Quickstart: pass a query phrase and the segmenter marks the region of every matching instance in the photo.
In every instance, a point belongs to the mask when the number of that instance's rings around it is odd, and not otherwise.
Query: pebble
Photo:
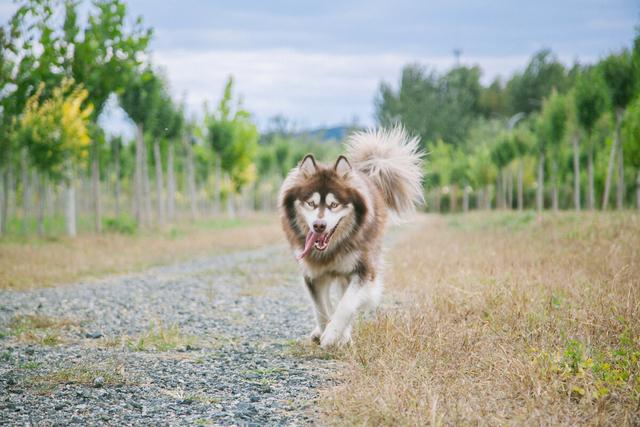
[[[100,388],[104,386],[105,382],[105,380],[103,376],[97,376],[93,381],[93,386],[96,388]]]

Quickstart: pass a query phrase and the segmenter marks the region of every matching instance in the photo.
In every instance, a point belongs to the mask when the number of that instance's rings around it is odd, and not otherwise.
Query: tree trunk
[[[5,218],[7,222],[5,225],[6,226],[5,231],[8,231],[8,226],[10,219],[16,215],[17,205],[16,206],[17,198],[17,181],[13,162],[9,162],[8,174],[9,184],[9,192],[7,193],[8,199],[6,206],[7,212]]]
[[[143,152],[144,140],[143,125],[139,123],[136,127],[136,138],[135,142],[136,146],[135,155],[134,185],[133,192],[133,200],[134,214],[136,222],[140,225],[144,220],[143,209],[144,211],[142,183],[143,167],[142,165],[144,157]]]
[[[159,141],[156,139],[153,144],[154,159],[156,179],[157,207],[157,211],[158,221],[160,224],[164,223],[165,218],[164,211],[164,193],[163,189],[164,185],[164,180],[162,168],[161,154],[160,149]]]
[[[68,236],[74,237],[77,235],[76,222],[76,214],[75,191],[75,180],[73,167],[68,161],[67,168],[67,181],[65,184],[65,222],[66,232]]]
[[[28,154],[26,148],[23,148],[21,152],[21,169],[22,191],[23,204],[22,221],[21,227],[22,229],[22,233],[26,234],[28,230],[28,224],[30,216],[31,202],[31,197],[28,160]]]
[[[594,178],[594,160],[593,145],[591,144],[588,154],[588,166],[587,164],[588,170],[587,169],[588,177],[588,206],[589,210],[595,210],[595,201]]]
[[[581,210],[581,204],[580,171],[580,161],[579,156],[580,152],[579,141],[579,134],[577,133],[572,137],[573,153],[574,181],[574,208],[577,212]]]
[[[169,221],[173,221],[175,218],[175,188],[176,190],[174,167],[174,144],[171,140],[168,147],[167,168],[167,214]]]
[[[39,236],[44,236],[45,232],[44,219],[45,215],[46,201],[46,177],[42,174],[37,174],[35,180],[38,184],[38,199],[37,222],[37,231]]]
[[[552,162],[552,176],[553,174],[552,181],[552,208],[554,212],[557,212],[559,207],[558,198],[558,170],[557,161],[554,155]]]
[[[501,209],[504,207],[504,203],[503,198],[504,194],[502,190],[503,171],[502,169],[499,169],[498,173],[496,177],[496,209]]]
[[[143,142],[142,153],[143,157],[142,168],[142,188],[144,207],[143,211],[144,213],[144,220],[146,225],[151,225],[151,215],[152,209],[150,183],[149,177],[148,162],[148,152],[147,148]]]
[[[502,196],[501,195],[502,201],[502,208],[507,210],[508,206],[508,201],[507,197],[508,191],[508,183],[507,176],[508,178],[508,173],[506,169],[503,169],[502,174],[501,190]]]
[[[187,183],[188,191],[190,202],[190,206],[191,216],[194,220],[197,216],[196,184],[195,179],[194,161],[193,154],[193,150],[188,138],[185,137],[183,140],[183,144],[185,149],[186,155]]]
[[[5,158],[6,164],[2,171],[3,171],[2,178],[2,209],[0,213],[0,235],[4,235],[7,231],[11,187],[11,161],[9,157]]]
[[[621,211],[624,207],[624,197],[625,193],[624,174],[623,149],[623,140],[622,142],[620,131],[623,114],[624,110],[620,109],[616,112],[616,129],[617,151],[617,164],[618,168],[617,181],[617,187],[616,208]]]
[[[220,156],[216,152],[215,163],[215,183],[214,206],[214,213],[216,214],[220,213],[221,203],[221,181],[222,177],[221,168],[221,161]]]
[[[116,218],[120,217],[121,212],[120,205],[121,188],[120,169],[120,142],[116,142],[114,149],[114,164],[115,184],[114,188],[115,214]]]
[[[462,209],[463,207],[463,212],[466,213],[469,211],[469,189],[467,184],[464,185],[463,196],[463,204]]]
[[[513,208],[513,176],[511,172],[512,171],[507,171],[507,208],[510,210],[514,209]]]
[[[229,218],[231,219],[235,219],[236,215],[235,202],[235,192],[231,191],[228,193],[227,200],[227,213]]]
[[[523,168],[524,170],[523,160],[521,159],[518,166],[517,187],[517,196],[518,200],[517,202],[518,206],[518,210],[521,211],[523,210],[524,195],[523,192]]]
[[[611,146],[609,159],[606,178],[605,183],[603,196],[602,201],[602,209],[605,210],[608,208],[611,183],[616,154],[617,145],[618,141],[616,136]]]
[[[544,153],[540,153],[538,165],[537,181],[536,196],[536,207],[538,211],[542,211],[544,208],[544,166],[545,158]]]
[[[93,146],[92,169],[92,187],[93,199],[94,221],[94,229],[96,233],[101,233],[101,211],[100,188],[99,154],[98,142],[94,140]]]
[[[485,208],[486,210],[490,210],[492,207],[492,206],[491,186],[487,185],[485,191]]]
[[[457,185],[453,185],[451,186],[450,205],[450,210],[453,214],[457,211]]]
[[[637,173],[636,184],[636,208],[640,210],[640,171],[639,169]]]

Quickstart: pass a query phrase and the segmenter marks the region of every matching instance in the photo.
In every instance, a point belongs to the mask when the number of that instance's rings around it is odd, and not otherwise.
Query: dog
[[[300,265],[305,283],[314,307],[316,325],[309,337],[323,348],[351,343],[352,323],[359,310],[366,307],[376,308],[383,290],[381,253],[383,232],[390,217],[401,217],[415,210],[416,205],[423,203],[422,177],[422,156],[418,137],[410,137],[400,125],[390,129],[369,130],[354,133],[346,140],[346,155],[339,156],[333,165],[318,163],[312,154],[306,155],[297,166],[291,170],[283,182],[278,199],[278,207],[285,235]],[[335,283],[338,287],[340,296],[335,308],[331,300],[331,287]]]

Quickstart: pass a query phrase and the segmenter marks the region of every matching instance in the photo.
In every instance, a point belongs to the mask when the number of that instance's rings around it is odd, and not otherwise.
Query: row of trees
[[[81,23],[77,0],[22,0],[10,20],[0,30],[0,232],[37,230],[42,234],[63,222],[66,233],[75,236],[79,227],[100,232],[103,226],[166,224],[186,215],[193,218],[226,210],[232,217],[238,209],[273,209],[275,194],[284,175],[308,151],[322,158],[336,157],[339,144],[321,143],[294,133],[282,117],[274,119],[271,130],[260,136],[251,116],[233,92],[233,81],[230,77],[217,104],[196,117],[188,116],[182,103],[172,98],[167,78],[151,61],[148,47],[153,33],[139,18],[131,19],[122,0],[94,0],[87,16]],[[430,205],[439,210],[467,210],[473,207],[542,208],[607,208],[614,193],[618,209],[630,205],[640,190],[640,42],[637,38],[632,49],[613,54],[593,65],[567,68],[548,50],[536,53],[525,69],[505,82],[499,79],[486,86],[480,83],[481,68],[458,66],[441,75],[414,64],[404,68],[398,90],[383,83],[376,99],[377,121],[384,126],[400,121],[421,137],[429,154],[427,168]],[[109,102],[123,108],[136,129],[132,142],[107,136],[99,121]]]
[[[523,71],[515,74],[505,83],[498,78],[486,87],[480,83],[480,68],[459,66],[441,75],[417,65],[409,65],[404,68],[398,90],[383,82],[376,99],[377,118],[381,125],[390,125],[399,121],[423,138],[429,161],[427,171],[430,206],[436,210],[467,210],[472,206],[522,209],[535,206],[539,210],[546,208],[607,209],[610,205],[615,182],[615,204],[618,209],[634,204],[640,207],[640,36],[632,47],[610,55],[593,65],[565,67],[550,50],[537,52]]]
[[[78,1],[24,0],[0,32],[0,166],[0,232],[4,234],[10,230],[28,232],[33,221],[40,235],[55,226],[57,218],[63,218],[67,235],[76,235],[79,224],[87,229],[86,219],[91,218],[91,228],[99,233],[104,225],[120,227],[124,224],[152,225],[168,223],[183,215],[194,217],[221,212],[225,202],[230,216],[239,208],[272,208],[280,180],[306,151],[337,151],[337,147],[294,138],[282,118],[275,121],[274,130],[261,137],[250,115],[233,94],[233,81],[230,77],[214,110],[205,107],[200,118],[188,117],[183,106],[171,97],[167,78],[149,61],[148,45],[153,33],[138,17],[132,21],[122,0],[95,0],[85,22],[79,22]],[[100,117],[108,103],[115,103],[124,110],[135,127],[135,139],[131,141],[108,137],[100,125]]]

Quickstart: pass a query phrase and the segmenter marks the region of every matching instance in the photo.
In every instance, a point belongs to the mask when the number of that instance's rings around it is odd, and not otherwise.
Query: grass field
[[[265,245],[285,242],[274,215],[253,215],[242,219],[208,219],[182,223],[168,227],[139,231],[117,223],[111,227],[115,231],[108,231],[100,235],[85,233],[73,239],[62,237],[20,237],[17,233],[0,240],[0,288],[13,289],[47,286],[111,274],[140,270],[151,266],[169,263],[205,255],[214,255],[225,251],[258,248]]]
[[[303,346],[293,357],[337,357],[343,361],[336,386],[323,390],[320,401],[323,424],[332,425],[640,425],[640,216],[636,213],[569,213],[537,215],[530,213],[479,213],[444,216],[419,216],[416,221],[394,231],[394,242],[387,255],[386,304],[372,320],[359,321],[352,346],[334,353],[321,352],[315,347]],[[99,236],[86,233],[73,240],[64,238],[30,239],[14,237],[0,241],[0,288],[23,289],[136,270],[194,257],[285,242],[274,215],[232,220],[208,220],[130,234],[109,232]],[[61,338],[51,331],[51,320],[27,317],[16,320],[10,333],[32,343],[56,344]],[[135,348],[183,345],[172,338],[177,332],[169,329],[161,333],[153,331],[126,344]]]
[[[496,213],[424,218],[420,224],[408,230],[389,253],[390,265],[386,275],[387,298],[399,303],[381,313],[372,321],[362,322],[357,329],[355,344],[343,356],[349,368],[340,376],[341,386],[324,391],[326,424],[371,425],[576,425],[580,424],[639,425],[640,416],[640,216],[636,214],[571,214],[545,215]]]

